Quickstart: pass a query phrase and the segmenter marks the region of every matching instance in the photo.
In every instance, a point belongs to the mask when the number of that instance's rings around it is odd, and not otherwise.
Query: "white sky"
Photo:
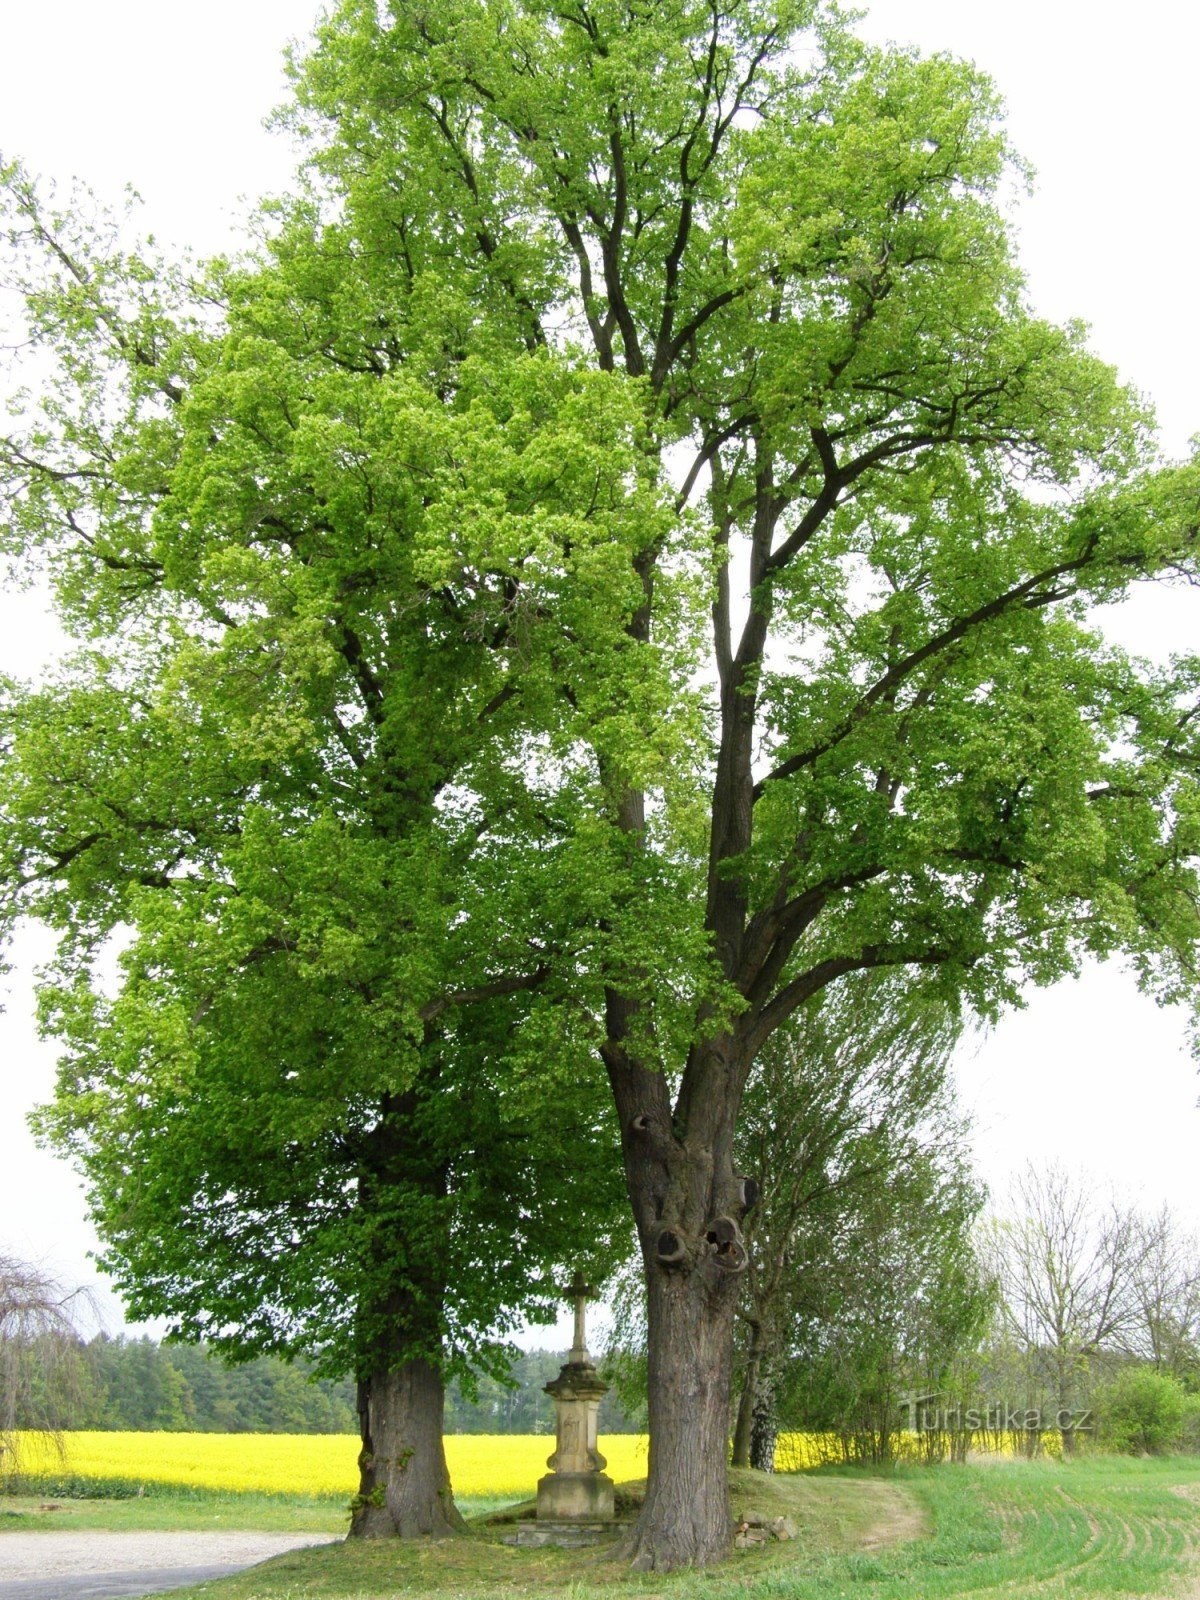
[[[1007,99],[1013,143],[1037,170],[1037,191],[1020,210],[1020,239],[1035,301],[1044,314],[1090,322],[1095,347],[1157,403],[1167,450],[1179,454],[1200,426],[1200,318],[1196,305],[1200,136],[1195,111],[1195,64],[1200,58],[1200,9],[1171,0],[1145,0],[1136,8],[1066,0],[877,0],[865,26],[870,34],[972,57],[994,75]],[[291,153],[260,122],[285,93],[279,53],[286,38],[305,36],[316,9],[308,0],[221,0],[186,7],[159,0],[53,0],[29,7],[7,0],[0,57],[0,153],[63,181],[76,173],[112,202],[129,182],[144,196],[147,224],[160,238],[207,254],[236,244],[240,197],[287,186]],[[1104,1186],[1112,1179],[1154,1207],[1166,1199],[1200,1227],[1200,1124],[1194,1068],[1184,1051],[1182,1019],[1158,1011],[1111,967],[1044,994],[961,1057],[960,1086],[976,1116],[979,1170],[998,1189],[1025,1157],[1062,1159]],[[34,1039],[28,974],[46,946],[35,932],[22,942],[0,1030],[0,1247],[41,1260],[73,1284],[94,1279],[85,1254],[94,1244],[77,1183],[64,1164],[34,1150],[23,1117],[52,1088],[53,1050]],[[1108,620],[1121,642],[1150,654],[1191,646],[1200,598],[1153,594]],[[0,596],[0,670],[26,674],[52,644],[46,623],[29,598]],[[119,1323],[119,1307],[100,1290],[109,1326]]]

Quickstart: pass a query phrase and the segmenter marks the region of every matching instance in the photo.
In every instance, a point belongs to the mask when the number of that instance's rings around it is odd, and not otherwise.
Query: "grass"
[[[401,1594],[465,1600],[492,1596],[576,1600],[613,1593],[659,1599],[696,1578],[666,1580],[653,1574],[639,1579],[606,1550],[517,1549],[499,1542],[507,1528],[507,1517],[478,1517],[466,1537],[440,1542],[367,1542],[295,1551],[222,1582],[175,1593],[196,1600],[357,1600]],[[795,1566],[832,1551],[848,1554],[860,1550],[882,1518],[911,1505],[907,1493],[877,1479],[850,1480],[830,1474],[772,1478],[750,1473],[733,1473],[735,1510],[791,1515],[803,1530],[799,1540],[754,1551],[752,1561],[755,1576],[785,1583]],[[743,1571],[746,1557],[741,1555],[729,1575]],[[709,1574],[706,1585],[727,1580]]]
[[[719,1570],[669,1576],[633,1574],[603,1551],[518,1550],[495,1542],[503,1525],[480,1521],[467,1538],[436,1544],[356,1544],[297,1551],[201,1590],[175,1591],[177,1600],[368,1600],[397,1595],[457,1600],[676,1600],[1019,1600],[1062,1597],[1163,1595],[1174,1592],[1200,1555],[1200,1460],[1140,1462],[1113,1458],[1074,1462],[1000,1462],[972,1467],[904,1468],[887,1477],[839,1469],[771,1479],[748,1473],[734,1474],[735,1509],[790,1514],[802,1528],[798,1541],[739,1552]]]
[[[109,1498],[99,1495],[57,1498],[31,1494],[0,1497],[0,1535],[6,1528],[24,1531],[113,1531],[212,1530],[345,1533],[350,1519],[346,1498],[276,1494],[172,1492],[160,1486],[154,1494]],[[496,1513],[510,1503],[504,1496],[461,1497],[456,1501],[465,1516],[478,1519]]]
[[[1200,1563],[1200,1460],[1096,1458],[1065,1463],[998,1461],[968,1467],[902,1468],[889,1476],[840,1468],[769,1478],[750,1473],[733,1474],[735,1511],[790,1515],[801,1529],[798,1540],[740,1552],[718,1570],[669,1576],[632,1574],[606,1550],[524,1550],[501,1544],[505,1523],[486,1501],[465,1502],[476,1514],[468,1537],[437,1543],[354,1543],[292,1552],[229,1579],[175,1594],[177,1600],[375,1600],[402,1594],[415,1600],[786,1600],[1039,1600],[1050,1597],[1162,1596],[1179,1592],[1180,1581]],[[109,1528],[207,1528],[339,1531],[346,1515],[325,1498],[306,1500],[248,1494],[202,1499],[158,1495],[118,1501],[66,1501],[53,1511],[37,1500],[0,1502],[0,1527]]]
[[[77,1531],[222,1530],[289,1532],[343,1532],[349,1523],[347,1508],[323,1497],[241,1494],[198,1496],[161,1493],[141,1497],[103,1498],[51,1498],[28,1495],[0,1498],[0,1530],[43,1531]]]

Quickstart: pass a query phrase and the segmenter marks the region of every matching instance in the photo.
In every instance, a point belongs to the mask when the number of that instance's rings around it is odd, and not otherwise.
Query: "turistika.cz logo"
[[[940,1392],[921,1395],[911,1392],[899,1405],[905,1416],[905,1426],[917,1431],[962,1432],[992,1431],[999,1432],[1083,1432],[1092,1431],[1092,1413],[1091,1409],[1061,1408],[1049,1412],[1037,1407],[1016,1407],[1003,1402],[990,1402],[980,1407],[965,1407],[961,1404],[939,1405]]]

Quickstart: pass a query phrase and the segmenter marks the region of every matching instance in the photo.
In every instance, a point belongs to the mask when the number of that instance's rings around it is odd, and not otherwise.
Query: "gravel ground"
[[[119,1532],[39,1532],[0,1533],[0,1600],[97,1600],[101,1597],[144,1594],[226,1575],[291,1549],[333,1541],[337,1535],[199,1531]]]

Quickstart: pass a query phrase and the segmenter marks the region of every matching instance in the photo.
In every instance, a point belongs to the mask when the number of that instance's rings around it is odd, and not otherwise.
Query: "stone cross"
[[[581,1272],[577,1270],[568,1290],[568,1296],[574,1300],[574,1341],[568,1356],[568,1362],[572,1365],[591,1365],[591,1359],[586,1347],[586,1303],[594,1294],[594,1289],[584,1281]]]

